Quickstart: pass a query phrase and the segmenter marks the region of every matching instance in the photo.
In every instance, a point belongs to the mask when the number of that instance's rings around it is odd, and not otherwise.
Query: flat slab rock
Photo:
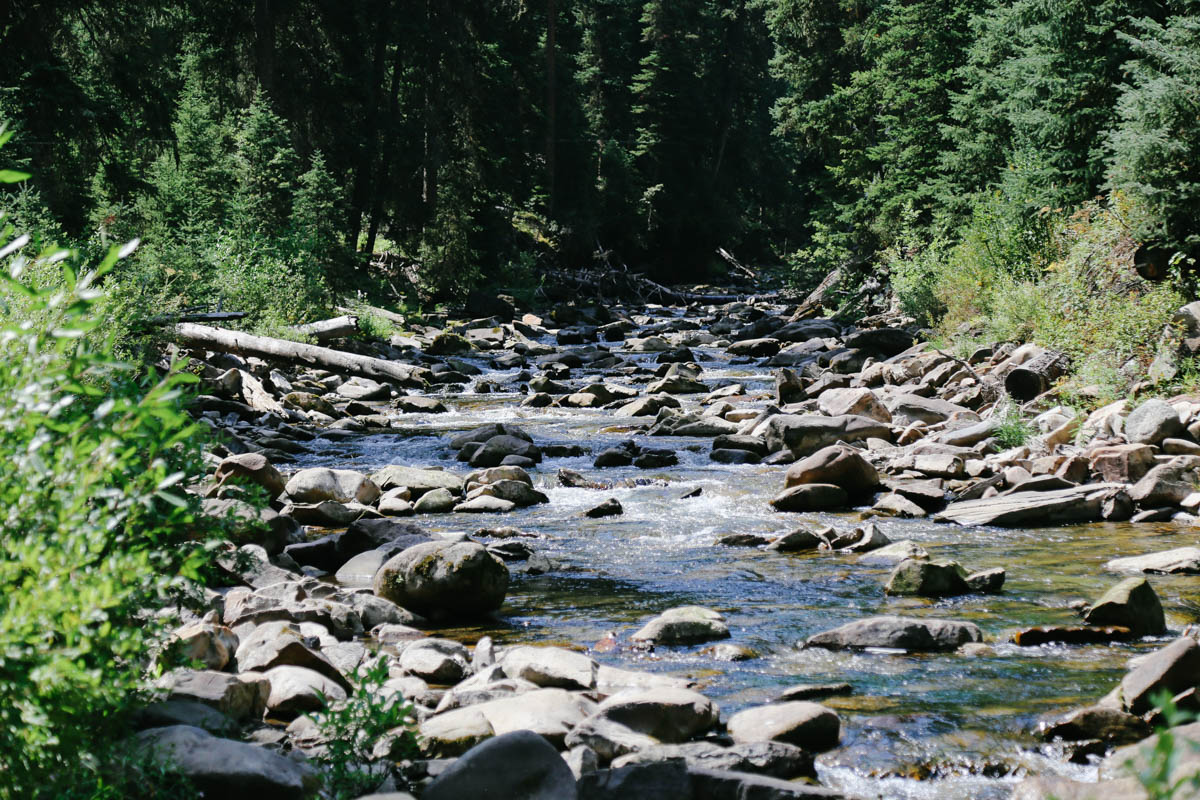
[[[946,521],[966,525],[990,525],[1002,527],[1035,526],[1047,526],[1062,523],[1100,521],[1103,503],[1110,492],[1123,488],[1123,484],[1099,483],[1052,491],[1039,491],[1021,492],[984,499],[952,503],[935,517],[935,521]]]
[[[951,651],[966,643],[983,641],[980,628],[972,623],[949,620],[923,619],[895,616],[877,616],[845,624],[837,628],[814,635],[804,642],[803,648],[819,647],[831,649],[849,649],[890,648],[911,651]]]
[[[1200,547],[1179,547],[1171,550],[1139,556],[1126,557],[1109,560],[1104,567],[1112,571],[1126,573],[1158,573],[1163,574],[1182,573],[1193,574],[1200,573]]]

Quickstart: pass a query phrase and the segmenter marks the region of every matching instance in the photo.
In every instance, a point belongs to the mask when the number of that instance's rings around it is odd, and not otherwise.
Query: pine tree
[[[1130,83],[1124,87],[1117,105],[1119,121],[1107,141],[1109,178],[1113,187],[1137,199],[1149,215],[1137,232],[1143,239],[1183,250],[1194,257],[1200,253],[1200,133],[1200,16],[1172,17],[1165,25],[1148,20],[1138,23],[1135,36],[1122,37],[1138,57],[1128,65]]]
[[[243,114],[236,139],[237,187],[237,208],[232,221],[239,229],[267,234],[279,232],[285,228],[292,209],[292,197],[296,182],[299,160],[291,144],[287,126],[283,119],[272,110],[264,93],[260,92]]]

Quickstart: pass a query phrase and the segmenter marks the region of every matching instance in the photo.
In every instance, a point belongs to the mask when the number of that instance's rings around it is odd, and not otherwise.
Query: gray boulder
[[[939,597],[966,594],[970,590],[965,580],[967,573],[958,563],[952,561],[908,559],[898,564],[890,576],[885,588],[886,595],[912,595],[926,597]]]
[[[432,619],[445,619],[476,616],[497,610],[503,603],[509,582],[509,572],[503,561],[488,553],[481,544],[471,541],[455,542],[431,542],[408,548],[385,563],[375,575],[373,587],[376,594],[414,612]]]
[[[832,484],[838,486],[851,495],[860,495],[871,492],[879,485],[879,477],[875,467],[853,448],[833,445],[822,449],[794,463],[787,471],[785,488],[808,484]]]
[[[1131,443],[1157,445],[1167,438],[1176,436],[1185,429],[1177,411],[1169,404],[1157,398],[1146,401],[1133,410],[1126,419],[1124,428],[1126,437]]]
[[[833,484],[817,483],[809,483],[793,486],[771,500],[770,504],[775,511],[784,512],[799,512],[829,510],[844,507],[850,503],[850,497],[846,490]]]
[[[470,653],[465,646],[452,640],[432,638],[416,640],[404,648],[399,657],[399,665],[407,674],[420,678],[429,683],[441,685],[453,685],[462,680],[470,671]]]
[[[501,662],[505,673],[508,677],[526,680],[537,686],[584,690],[595,689],[597,680],[598,662],[584,654],[557,647],[518,646],[506,651]]]
[[[1171,550],[1139,556],[1124,557],[1110,560],[1105,564],[1105,568],[1114,572],[1173,574],[1179,573],[1194,574],[1200,573],[1200,547],[1178,547]]]
[[[176,725],[144,731],[136,736],[136,743],[154,758],[170,763],[191,781],[204,795],[232,800],[294,800],[314,796],[320,783],[310,768],[295,760],[285,757],[265,748],[213,736],[200,728],[184,725]]]
[[[575,778],[565,761],[545,738],[530,731],[518,730],[495,737],[472,748],[435,779],[424,791],[422,800],[463,800],[471,798],[505,800],[574,800],[577,796]]]
[[[1164,613],[1158,596],[1145,578],[1130,577],[1109,589],[1087,612],[1084,618],[1089,625],[1117,625],[1127,627],[1137,636],[1158,635],[1166,632]]]
[[[656,688],[652,689],[629,689],[613,695],[600,704],[597,715],[665,743],[682,743],[707,730],[717,723],[719,712],[717,706],[704,695],[683,688]]]
[[[667,645],[687,645],[727,638],[731,635],[722,615],[713,610],[697,606],[685,606],[671,609],[652,619],[633,635],[632,640]]]
[[[789,415],[779,414],[769,418],[761,432],[771,453],[789,449],[796,457],[802,457],[839,442],[851,443],[869,438],[891,439],[891,426],[868,417],[849,415],[830,417],[818,415]]]
[[[1125,709],[1136,714],[1143,714],[1151,708],[1154,695],[1165,689],[1173,695],[1197,686],[1200,681],[1200,644],[1188,637],[1183,637],[1150,654],[1142,660],[1123,678],[1119,687],[1119,695]]]
[[[817,647],[832,649],[896,648],[912,651],[928,651],[932,652],[953,650],[966,643],[982,641],[982,633],[976,624],[966,622],[893,616],[877,616],[845,624],[834,629],[813,635],[804,644],[804,648]]]
[[[376,501],[381,493],[380,488],[374,481],[355,471],[323,468],[311,468],[298,471],[286,484],[285,491],[292,500],[298,503],[320,503],[326,501],[333,501],[339,503],[349,503],[354,502],[368,505]]]
[[[820,704],[804,701],[792,701],[745,709],[733,715],[726,724],[730,735],[736,743],[771,741],[780,741],[813,751],[822,751],[836,746],[840,738],[840,722],[836,713]]]

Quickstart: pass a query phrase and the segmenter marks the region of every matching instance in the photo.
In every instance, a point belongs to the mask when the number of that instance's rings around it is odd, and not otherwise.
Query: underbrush
[[[0,697],[0,799],[54,797],[117,797],[134,785],[146,796],[182,796],[177,776],[113,749],[127,731],[126,718],[147,690],[146,675],[162,627],[145,610],[184,600],[211,563],[211,525],[183,487],[205,475],[200,450],[204,435],[183,410],[184,388],[196,378],[180,370],[147,374],[115,356],[105,297],[97,287],[136,247],[113,248],[93,270],[75,253],[51,249],[40,252],[6,225],[0,235],[0,448],[5,475],[0,487],[0,582],[5,588],[0,613]]]
[[[1175,282],[1148,283],[1133,271],[1133,255],[1137,246],[1130,236],[1138,209],[1118,194],[1104,202],[1092,201],[1072,213],[1047,208],[1017,213],[1000,200],[981,208],[954,243],[944,238],[929,239],[910,230],[882,255],[902,309],[950,341],[1031,342],[1066,353],[1073,363],[1065,387],[1100,402],[1124,396],[1142,378],[1156,354],[1160,336],[1177,309],[1187,301]]]

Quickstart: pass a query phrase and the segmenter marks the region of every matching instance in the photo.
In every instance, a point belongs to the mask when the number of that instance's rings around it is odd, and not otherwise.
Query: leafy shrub
[[[1142,766],[1128,760],[1125,766],[1142,785],[1149,800],[1174,800],[1181,797],[1191,797],[1200,785],[1200,772],[1173,779],[1173,774],[1179,765],[1181,744],[1175,738],[1170,728],[1192,721],[1196,715],[1178,709],[1168,691],[1164,689],[1154,695],[1153,700],[1166,725],[1159,728],[1155,745]],[[1195,745],[1189,741],[1185,743],[1194,749]]]
[[[994,435],[998,445],[1004,449],[1008,449],[1022,446],[1031,438],[1034,432],[1032,426],[1022,417],[1019,407],[1010,403],[1005,409],[1001,422]]]
[[[184,589],[187,579],[197,579],[211,556],[201,534],[197,502],[180,488],[204,472],[199,450],[201,431],[181,409],[181,391],[193,378],[174,369],[164,377],[139,377],[132,366],[115,360],[103,331],[102,298],[96,282],[133,248],[112,251],[95,270],[77,274],[78,261],[65,251],[47,251],[33,258],[21,254],[22,237],[0,249],[0,266],[13,275],[0,281],[0,456],[6,475],[0,486],[0,582],[6,589],[0,613],[0,758],[0,798],[57,797],[103,783],[104,756],[122,728],[124,713],[144,687],[143,676],[158,628],[141,611]],[[63,273],[57,285],[42,289],[17,280],[25,271],[44,274],[57,262]]]
[[[891,245],[881,253],[881,258],[889,274],[891,285],[904,312],[912,316],[922,325],[932,325],[944,310],[944,306],[937,296],[937,288],[947,247],[945,240],[940,238],[929,241],[926,231],[917,228],[917,213],[908,205],[903,214],[903,227]]]
[[[325,741],[324,750],[315,759],[324,769],[326,787],[335,800],[357,797],[377,787],[383,779],[379,767],[386,762],[418,755],[418,741],[413,729],[413,708],[397,693],[387,694],[381,690],[389,675],[387,659],[380,658],[368,667],[355,670],[350,681],[359,687],[350,698],[337,705],[326,703],[326,709],[314,718]],[[380,752],[381,742],[386,752]]]

